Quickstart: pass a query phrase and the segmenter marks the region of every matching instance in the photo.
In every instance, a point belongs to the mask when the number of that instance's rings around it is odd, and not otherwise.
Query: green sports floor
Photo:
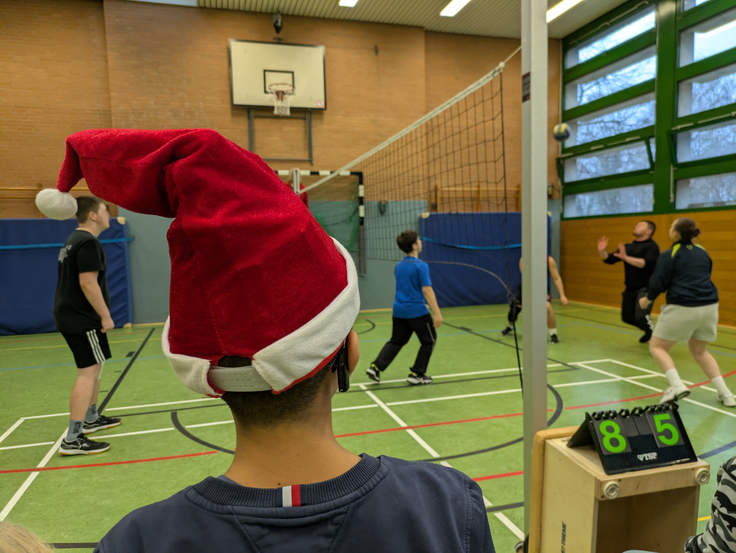
[[[124,425],[94,435],[113,444],[110,451],[94,457],[61,457],[56,450],[67,425],[68,397],[76,373],[72,357],[60,334],[0,337],[0,517],[26,526],[60,549],[87,552],[121,518],[131,510],[162,499],[210,475],[221,475],[231,463],[236,433],[224,402],[202,397],[182,387],[162,355],[160,341],[162,326],[144,326],[110,333],[113,358],[104,367],[100,398],[108,415],[122,417]],[[391,334],[391,311],[362,312],[354,326],[361,339],[361,360],[348,393],[334,397],[334,427],[341,443],[351,451],[421,460],[441,458],[478,481],[487,499],[492,534],[498,552],[511,552],[523,525],[522,403],[513,337],[501,338],[507,309],[504,305],[443,309],[445,319],[429,369],[436,382],[432,386],[410,387],[404,381],[419,343],[414,337],[377,385],[366,378],[365,369]],[[567,306],[555,305],[561,343],[549,346],[548,405],[553,427],[581,424],[585,412],[655,403],[666,384],[644,345],[638,344],[639,331],[620,322],[617,310],[572,303]],[[681,413],[696,453],[710,462],[713,470],[736,452],[736,409],[724,408],[716,399],[716,393],[707,385],[696,386],[681,405]],[[722,327],[712,350],[731,389],[736,391],[736,329]],[[682,378],[692,384],[702,383],[706,377],[689,357],[686,346],[678,346],[672,351]],[[715,478],[701,490],[699,530],[703,528],[715,486]]]

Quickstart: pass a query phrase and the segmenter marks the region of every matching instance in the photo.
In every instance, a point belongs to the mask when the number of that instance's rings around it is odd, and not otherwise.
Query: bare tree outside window
[[[654,188],[652,184],[584,193],[565,195],[564,212],[566,218],[570,218],[601,215],[607,215],[631,213],[650,213],[653,209],[653,196]]]
[[[677,181],[676,194],[676,209],[684,209],[736,205],[736,173],[725,174],[681,180]]]

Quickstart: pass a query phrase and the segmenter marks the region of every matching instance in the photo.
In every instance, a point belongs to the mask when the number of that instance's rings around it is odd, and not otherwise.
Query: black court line
[[[48,545],[50,545],[55,549],[93,549],[97,547],[98,543],[52,543]]]
[[[201,445],[221,452],[230,454],[234,455],[235,451],[215,445],[210,443],[195,436],[188,431],[179,421],[177,412],[175,411],[171,413],[171,418],[172,422],[178,431],[182,433],[186,437]]]
[[[436,462],[472,456],[498,450],[522,442],[524,438],[521,437],[516,439],[491,447],[464,453],[441,457],[420,460],[422,461]],[[564,408],[564,404],[562,399],[558,392],[549,384],[547,386],[556,398],[556,408],[552,416],[548,421],[547,426],[550,427],[559,418],[562,413]]]
[[[366,319],[363,319],[367,322],[372,325],[370,329],[362,331],[357,333],[359,335],[365,334],[375,329],[377,325],[370,320]]]
[[[733,441],[713,450],[700,455],[698,457],[703,459],[711,457],[717,455],[735,447],[736,447],[736,441]]]
[[[504,505],[492,506],[486,508],[486,513],[490,513],[502,511],[519,508],[524,506],[524,502],[519,502],[517,503],[513,503]]]
[[[155,329],[152,328],[126,367],[100,405],[98,411],[102,413],[127,374],[130,369],[149,340]]]

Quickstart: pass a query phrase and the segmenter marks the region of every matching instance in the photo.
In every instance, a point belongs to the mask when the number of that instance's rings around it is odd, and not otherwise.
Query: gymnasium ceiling
[[[520,0],[473,0],[454,17],[440,17],[439,13],[448,4],[449,0],[360,0],[355,8],[339,7],[338,0],[151,0],[174,4],[191,5],[195,2],[201,8],[270,13],[277,11],[287,15],[424,27],[428,31],[444,32],[469,35],[520,38],[521,26]],[[626,1],[624,0],[585,0],[549,23],[549,37],[562,38]],[[550,8],[561,0],[548,0]]]

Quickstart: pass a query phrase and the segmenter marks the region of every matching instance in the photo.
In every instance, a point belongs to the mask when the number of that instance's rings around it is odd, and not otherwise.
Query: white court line
[[[156,429],[141,431],[114,434],[99,436],[98,440],[104,440],[110,438],[138,435],[156,433],[176,430],[174,427],[168,427],[166,428]]]
[[[434,375],[432,379],[450,378],[464,376],[471,376],[507,372],[516,372],[519,370],[517,366],[514,368],[498,369],[469,372],[444,375]],[[370,382],[362,383],[362,385],[369,386],[379,386],[383,384],[407,382],[405,378],[400,379],[390,380],[383,380],[380,382]],[[548,364],[547,368],[563,366],[558,363],[556,364]]]
[[[26,480],[3,509],[0,513],[0,522],[6,519],[9,514],[27,490],[40,472],[32,472]],[[44,468],[53,455],[58,449],[62,440],[67,435],[67,429],[65,429],[61,435],[44,457],[37,467],[38,468]]]
[[[170,405],[183,404],[205,401],[212,401],[219,398],[200,398],[198,399],[186,400],[149,404],[137,405],[124,407],[106,408],[105,411],[116,411],[152,407],[157,407]],[[22,417],[23,420],[45,418],[63,416],[69,416],[68,412],[64,413],[60,413],[44,415]]]
[[[654,371],[626,363],[613,359],[607,359],[609,360],[595,361],[596,362],[609,362],[637,370],[641,372],[647,373],[648,376],[665,378],[667,377],[660,371]],[[704,385],[697,387],[714,393],[717,393],[717,390]],[[685,380],[681,381],[688,386],[692,386],[695,383]],[[630,378],[634,379],[647,378],[647,376],[638,376]],[[590,364],[595,362],[587,361],[582,362],[583,363]],[[575,365],[580,363],[571,363]]]
[[[21,445],[11,446],[0,447],[0,451],[5,450],[7,450],[25,448],[37,446],[50,445],[54,443],[55,442],[39,442],[41,443],[25,444]]]
[[[21,418],[8,429],[5,433],[0,436],[0,443],[6,438],[22,423],[24,419]]]
[[[582,362],[575,363],[575,364],[592,371],[600,373],[638,386],[661,393],[664,391],[658,388],[644,384],[630,378],[623,377],[595,368],[586,366],[586,364]],[[726,411],[722,409],[705,404],[685,397],[678,401],[694,404],[719,413],[724,414],[731,417],[736,418],[736,413]],[[641,370],[647,372],[647,370],[642,368],[630,365],[626,365],[632,368]]]
[[[366,388],[363,383],[358,386],[380,407],[394,420],[402,427],[408,426],[405,422],[374,394]],[[510,531],[520,539],[524,539],[523,532],[502,513],[494,513],[498,520],[502,522]],[[407,432],[422,447],[434,458],[441,456],[412,429],[408,429]],[[484,504],[488,507],[494,505],[483,495]],[[446,461],[442,461],[439,463],[452,469],[450,464]]]
[[[385,404],[390,406],[399,405],[403,405],[419,403],[424,403],[449,400],[496,395],[521,392],[521,388],[515,389],[479,393],[440,397],[436,398],[429,398],[413,400],[393,402]]]
[[[213,426],[228,424],[233,424],[235,420],[225,420],[227,421],[222,421],[206,423],[189,425],[186,425],[185,428],[197,428]]]

